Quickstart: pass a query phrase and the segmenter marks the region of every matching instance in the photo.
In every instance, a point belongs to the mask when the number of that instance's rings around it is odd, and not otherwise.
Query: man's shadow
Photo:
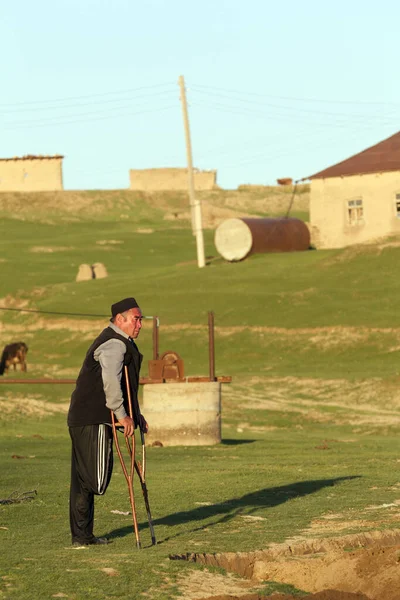
[[[239,439],[229,438],[225,438],[221,440],[221,445],[229,445],[227,446],[240,445],[247,444],[256,442],[256,440],[254,439]]]
[[[205,527],[209,528],[215,525],[228,522],[239,514],[250,515],[262,508],[272,508],[293,499],[303,497],[314,493],[324,488],[337,485],[344,481],[356,479],[361,476],[354,475],[328,479],[322,479],[297,482],[282,486],[261,489],[242,496],[208,506],[202,506],[186,511],[177,512],[158,518],[153,521],[154,526],[161,525],[174,526],[197,521],[202,521],[212,518],[216,519],[212,522],[194,528],[190,531],[196,531]],[[122,537],[132,533],[132,526],[113,530],[108,537]],[[178,533],[157,542],[162,543],[174,537],[178,537],[182,533]],[[141,531],[149,526],[147,522],[140,525]]]

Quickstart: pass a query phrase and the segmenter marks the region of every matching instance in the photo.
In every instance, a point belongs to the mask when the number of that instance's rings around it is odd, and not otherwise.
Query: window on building
[[[400,193],[396,194],[396,212],[397,218],[400,218]]]
[[[364,223],[364,218],[363,203],[362,199],[355,199],[347,201],[348,217],[348,223],[351,225],[359,225]],[[399,199],[399,208],[400,206],[400,197]]]

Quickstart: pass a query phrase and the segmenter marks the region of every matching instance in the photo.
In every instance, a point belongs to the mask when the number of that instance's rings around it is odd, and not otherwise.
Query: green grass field
[[[148,448],[148,487],[159,545],[152,548],[142,502],[137,499],[143,551],[136,551],[130,517],[110,512],[130,510],[125,480],[117,463],[108,493],[96,501],[96,534],[111,536],[112,546],[77,550],[70,546],[68,511],[70,445],[66,423],[66,410],[72,385],[0,384],[0,500],[15,492],[38,491],[33,501],[0,506],[0,598],[24,600],[59,597],[81,600],[145,598],[167,600],[184,597],[181,585],[199,566],[169,559],[170,555],[197,552],[252,551],[283,541],[397,528],[400,515],[398,466],[400,317],[397,308],[400,285],[396,270],[400,249],[393,240],[351,249],[253,256],[241,263],[227,264],[215,253],[212,228],[204,231],[208,266],[200,271],[196,265],[195,242],[186,219],[165,220],[166,211],[182,209],[184,196],[157,199],[121,192],[75,193],[52,195],[2,195],[0,230],[0,307],[60,312],[107,315],[112,302],[134,294],[146,315],[160,316],[160,350],[174,349],[184,358],[186,375],[208,374],[207,312],[215,311],[217,374],[233,376],[233,382],[223,386],[223,443],[214,447]],[[23,340],[29,345],[27,375],[17,372],[15,377],[76,377],[86,349],[108,319],[0,310],[0,344]],[[78,283],[74,282],[80,263],[104,262],[109,278]],[[147,322],[138,341],[145,358],[142,374],[147,374],[147,359],[151,358],[151,326]],[[229,201],[224,196],[207,199],[217,207]],[[278,584],[265,583],[265,590],[282,589]]]

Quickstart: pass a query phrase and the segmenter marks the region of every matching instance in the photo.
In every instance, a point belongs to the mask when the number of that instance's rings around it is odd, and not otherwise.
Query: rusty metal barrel
[[[308,249],[310,245],[310,234],[307,225],[299,219],[293,218],[231,218],[221,223],[216,230],[214,240],[217,251],[228,261],[238,261],[242,260],[251,254],[259,253],[303,251]]]

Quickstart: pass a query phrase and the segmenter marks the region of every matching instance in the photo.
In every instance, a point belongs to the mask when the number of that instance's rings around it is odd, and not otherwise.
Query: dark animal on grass
[[[15,372],[18,363],[22,372],[27,370],[26,357],[28,350],[27,345],[23,342],[16,342],[5,346],[0,360],[0,376],[7,372],[12,364]]]

